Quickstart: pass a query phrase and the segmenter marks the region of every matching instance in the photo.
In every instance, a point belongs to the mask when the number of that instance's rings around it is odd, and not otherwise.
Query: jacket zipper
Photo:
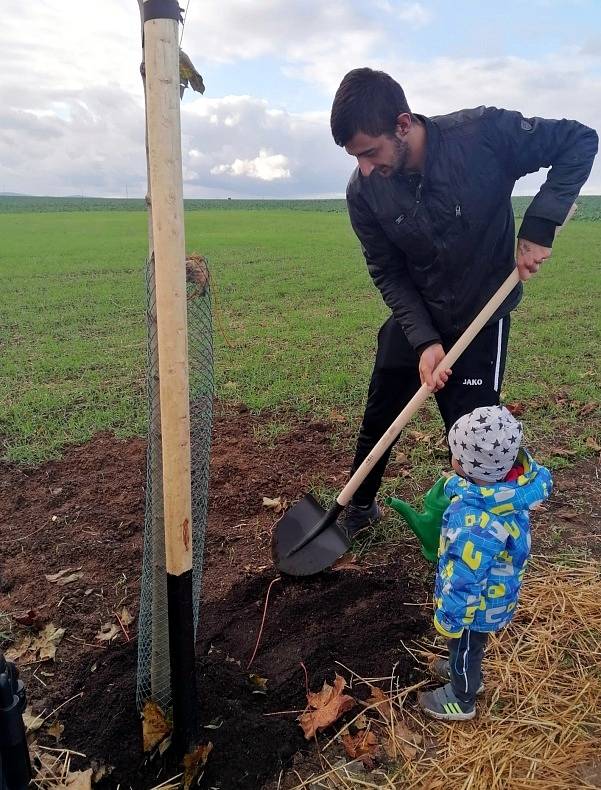
[[[417,186],[415,196],[415,204],[413,213],[413,217],[415,218],[421,202],[421,196],[423,184],[423,177]]]

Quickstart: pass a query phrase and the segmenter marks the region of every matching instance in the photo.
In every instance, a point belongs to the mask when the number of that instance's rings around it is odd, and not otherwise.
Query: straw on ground
[[[512,626],[491,639],[484,663],[486,690],[476,721],[453,725],[423,719],[400,690],[388,688],[388,706],[371,724],[376,733],[388,755],[392,743],[399,761],[385,764],[376,772],[359,775],[330,756],[321,775],[309,777],[295,787],[333,788],[383,787],[413,790],[436,790],[443,787],[464,790],[579,790],[601,787],[601,564],[573,555],[558,562],[540,558],[533,559],[523,590],[518,613]],[[399,742],[398,737],[408,726],[422,736],[407,749],[407,740]],[[426,665],[439,645],[423,646],[418,653]],[[331,748],[334,738],[322,747],[322,754]]]

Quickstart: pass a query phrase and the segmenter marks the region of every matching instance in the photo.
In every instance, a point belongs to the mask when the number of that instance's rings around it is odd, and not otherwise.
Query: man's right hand
[[[419,367],[419,371],[421,383],[427,385],[430,392],[436,392],[443,388],[452,372],[452,369],[441,369],[435,376],[434,371],[444,357],[445,353],[442,345],[438,343],[425,347],[420,356]]]

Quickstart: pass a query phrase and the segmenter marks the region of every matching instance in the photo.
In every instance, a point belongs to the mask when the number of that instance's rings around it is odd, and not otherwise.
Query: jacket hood
[[[538,465],[525,449],[521,448],[515,462],[524,466],[524,472],[514,482],[502,481],[481,486],[456,475],[450,476],[445,485],[445,493],[452,501],[460,495],[462,504],[502,516],[529,509],[543,501],[550,495],[552,487],[551,475],[546,467]]]

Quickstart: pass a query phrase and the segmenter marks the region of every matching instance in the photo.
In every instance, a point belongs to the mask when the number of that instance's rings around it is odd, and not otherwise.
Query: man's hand
[[[516,256],[517,262],[517,266],[521,281],[527,281],[531,276],[537,272],[541,264],[551,256],[552,249],[520,238],[518,239]]]
[[[445,353],[442,344],[433,344],[423,350],[420,357],[419,368],[420,379],[422,384],[426,384],[430,392],[436,392],[444,387],[449,377],[452,373],[451,369],[443,369],[434,376],[434,370],[444,357]]]

